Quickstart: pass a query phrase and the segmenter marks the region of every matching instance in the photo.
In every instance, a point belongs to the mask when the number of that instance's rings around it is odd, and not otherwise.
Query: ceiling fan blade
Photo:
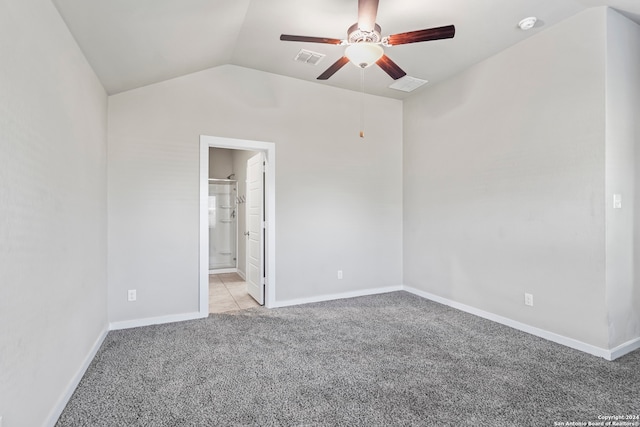
[[[343,42],[339,39],[330,38],[316,37],[303,36],[283,34],[280,36],[280,40],[285,41],[306,42],[319,43],[339,45]]]
[[[375,28],[375,23],[377,15],[378,6],[379,0],[358,0],[358,29],[365,31],[373,31]]]
[[[391,35],[387,37],[387,44],[392,46],[426,41],[445,39],[454,37],[455,33],[455,26],[452,25],[440,27],[420,30],[402,33]]]
[[[379,66],[391,77],[396,80],[406,75],[406,72],[404,71],[394,62],[388,57],[388,56],[384,55],[375,63]]]
[[[326,70],[319,76],[316,78],[319,80],[326,80],[329,78],[350,61],[349,60],[346,56],[344,56],[339,59]]]

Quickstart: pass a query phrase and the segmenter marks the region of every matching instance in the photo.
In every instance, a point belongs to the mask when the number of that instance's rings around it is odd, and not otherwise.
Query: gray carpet
[[[110,332],[59,420],[57,426],[479,426],[553,426],[555,422],[593,422],[603,415],[640,415],[640,352],[636,351],[612,363],[403,292],[393,293],[269,310],[259,307],[236,313],[211,315],[208,319]]]

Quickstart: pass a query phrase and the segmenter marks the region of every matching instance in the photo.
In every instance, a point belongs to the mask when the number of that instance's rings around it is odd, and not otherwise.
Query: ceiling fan
[[[347,31],[347,39],[342,40],[333,38],[315,37],[282,34],[279,39],[285,41],[308,42],[347,46],[344,56],[339,59],[318,77],[319,80],[327,80],[345,65],[350,62],[361,68],[367,68],[375,63],[394,79],[399,79],[407,74],[384,53],[384,47],[427,41],[453,38],[455,34],[455,26],[451,25],[396,34],[385,37],[381,37],[381,28],[376,22],[379,0],[358,0],[358,22],[352,25]]]

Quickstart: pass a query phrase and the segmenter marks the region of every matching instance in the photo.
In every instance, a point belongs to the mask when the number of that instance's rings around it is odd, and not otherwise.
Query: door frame
[[[264,257],[265,279],[265,307],[269,308],[275,306],[276,285],[275,274],[275,257],[276,253],[275,236],[275,172],[276,160],[275,143],[269,142],[237,139],[204,135],[200,135],[200,180],[199,233],[200,237],[199,260],[199,307],[200,315],[204,317],[208,316],[209,308],[209,240],[208,207],[209,150],[210,147],[229,149],[256,151],[264,153],[265,163],[264,195],[265,223],[265,246]]]

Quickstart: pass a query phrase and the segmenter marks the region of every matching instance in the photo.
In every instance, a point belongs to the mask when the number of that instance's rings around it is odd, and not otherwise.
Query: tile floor
[[[220,313],[245,309],[260,306],[247,292],[246,282],[236,273],[224,273],[220,274],[213,274],[209,276],[209,313]]]

